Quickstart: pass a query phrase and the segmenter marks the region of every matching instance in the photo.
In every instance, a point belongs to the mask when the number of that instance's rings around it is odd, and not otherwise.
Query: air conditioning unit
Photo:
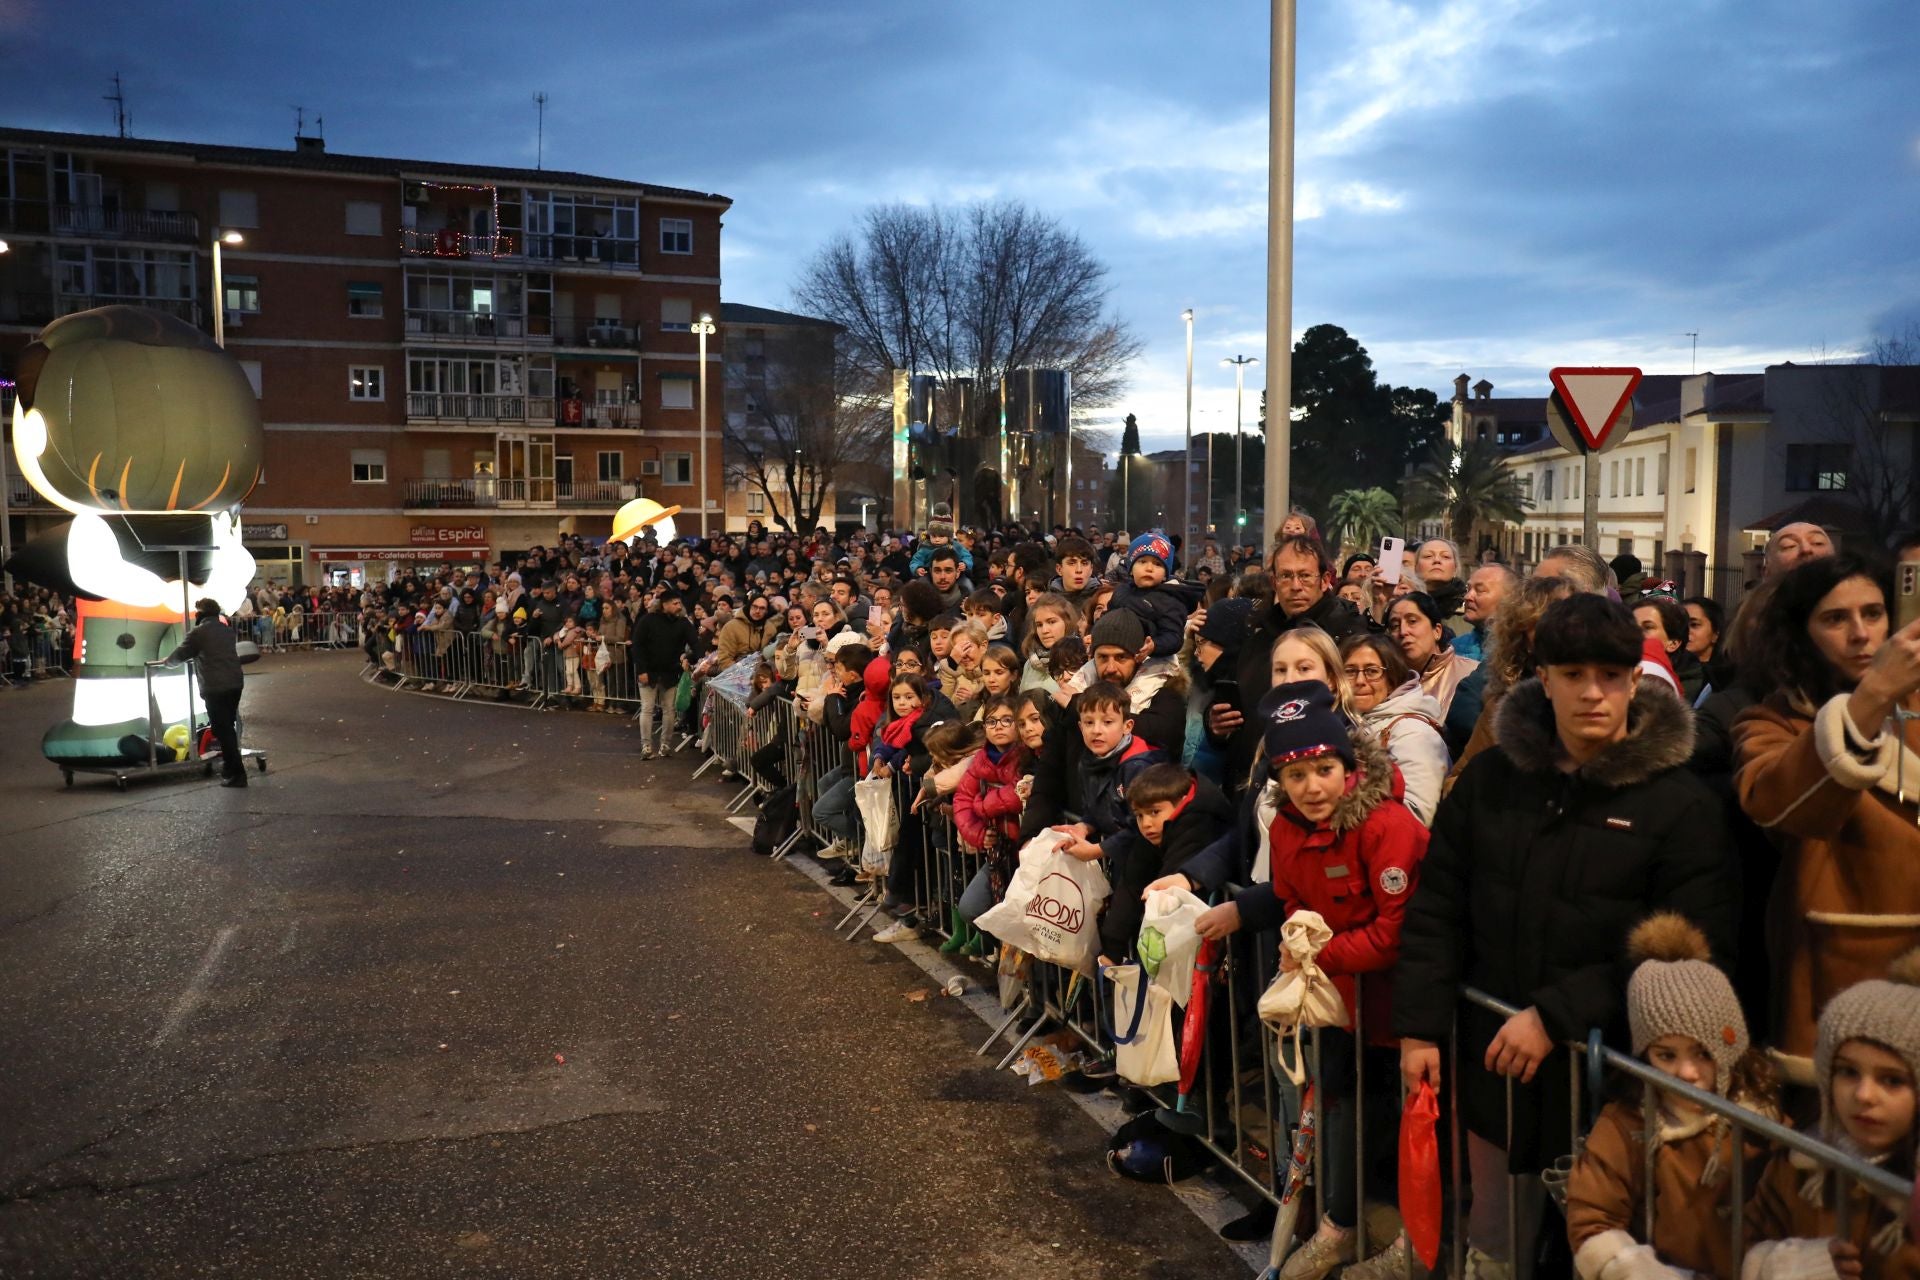
[[[428,203],[428,198],[426,185],[418,183],[406,183],[403,188],[403,203],[414,205],[423,205]]]
[[[658,477],[661,473],[661,463],[657,460],[643,460],[641,464],[641,477]]]

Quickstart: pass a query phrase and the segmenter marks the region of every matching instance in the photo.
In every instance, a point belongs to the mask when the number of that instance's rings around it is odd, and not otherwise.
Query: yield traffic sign
[[[1631,423],[1631,398],[1642,378],[1642,370],[1629,367],[1564,367],[1552,369],[1549,376],[1556,393],[1549,401],[1549,421],[1556,436],[1575,453],[1596,453],[1605,450]],[[1555,421],[1555,410],[1562,410],[1571,423],[1571,432],[1560,430],[1565,424]]]

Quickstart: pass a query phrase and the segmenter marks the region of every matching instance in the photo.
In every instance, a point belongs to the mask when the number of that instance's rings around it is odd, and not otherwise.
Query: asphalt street
[[[719,811],[727,791],[684,760],[643,764],[625,719],[452,703],[363,685],[356,654],[288,654],[251,667],[245,710],[249,743],[270,751],[270,772],[243,791],[188,777],[153,780],[125,792],[85,778],[69,791],[37,751],[42,729],[66,715],[65,681],[0,696],[0,1276],[278,1276],[1037,1277],[1239,1277],[1245,1266],[1167,1190],[1123,1182],[1103,1166],[1104,1134],[1067,1098],[974,1058],[981,1023],[951,999],[908,1000],[930,982],[893,948],[834,938],[835,906],[809,879],[758,858]]]

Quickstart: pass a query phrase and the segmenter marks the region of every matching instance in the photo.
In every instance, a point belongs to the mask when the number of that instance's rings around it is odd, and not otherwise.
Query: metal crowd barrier
[[[250,618],[234,619],[235,629],[243,639],[251,639],[264,651],[325,649],[354,647],[362,641],[360,610],[306,611],[285,611],[277,616],[257,614]]]

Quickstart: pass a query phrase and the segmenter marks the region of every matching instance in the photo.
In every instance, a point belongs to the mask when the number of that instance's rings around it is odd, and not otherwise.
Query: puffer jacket
[[[1003,750],[989,746],[976,753],[954,794],[954,817],[960,837],[971,849],[986,849],[996,838],[1001,845],[1018,845],[1022,802],[1014,789],[1026,764],[1026,750],[1016,745]]]
[[[1800,1083],[1810,1082],[1817,1013],[1831,996],[1863,979],[1883,975],[1889,963],[1920,940],[1920,827],[1916,825],[1916,795],[1920,795],[1920,726],[1908,723],[1906,742],[1885,725],[1870,739],[1845,717],[1846,695],[1838,695],[1815,711],[1779,692],[1735,720],[1736,789],[1742,808],[1783,850],[1768,914],[1774,969],[1773,1031],[1785,1074]]]
[[[1346,791],[1325,823],[1308,821],[1281,792],[1269,829],[1271,882],[1248,886],[1235,896],[1244,930],[1274,931],[1297,909],[1319,912],[1334,934],[1318,957],[1320,966],[1333,979],[1349,1011],[1362,1017],[1361,1028],[1374,1043],[1391,1043],[1392,971],[1398,959],[1403,918],[1429,841],[1428,830],[1401,801],[1403,788],[1393,763],[1376,743],[1356,744],[1356,763]],[[1356,975],[1365,975],[1360,1001],[1356,1001]]]
[[[1422,686],[1418,678],[1414,676],[1362,716],[1360,722],[1370,735],[1385,747],[1399,769],[1404,785],[1404,804],[1423,825],[1431,825],[1451,760],[1442,733],[1443,713],[1439,704]]]
[[[1643,682],[1629,709],[1628,735],[1576,770],[1565,771],[1551,705],[1537,679],[1518,684],[1499,705],[1496,746],[1475,758],[1438,809],[1418,888],[1407,910],[1392,1018],[1396,1035],[1439,1043],[1448,1037],[1458,1010],[1462,1105],[1470,1130],[1507,1149],[1514,1172],[1534,1172],[1568,1151],[1572,1102],[1563,1049],[1556,1047],[1530,1084],[1514,1083],[1510,1145],[1503,1079],[1477,1066],[1504,1019],[1459,999],[1469,986],[1522,1009],[1535,1007],[1555,1044],[1584,1039],[1595,1026],[1624,1043],[1624,994],[1630,972],[1624,941],[1634,925],[1656,911],[1676,911],[1699,925],[1723,966],[1733,959],[1735,906],[1724,825],[1704,786],[1684,768],[1693,746],[1692,714],[1668,690]]]
[[[1144,914],[1144,891],[1156,878],[1173,873],[1234,825],[1234,809],[1219,788],[1204,778],[1196,778],[1190,794],[1163,827],[1161,844],[1154,846],[1134,829],[1122,844],[1107,867],[1113,890],[1100,921],[1101,953],[1118,962],[1133,957]]]

